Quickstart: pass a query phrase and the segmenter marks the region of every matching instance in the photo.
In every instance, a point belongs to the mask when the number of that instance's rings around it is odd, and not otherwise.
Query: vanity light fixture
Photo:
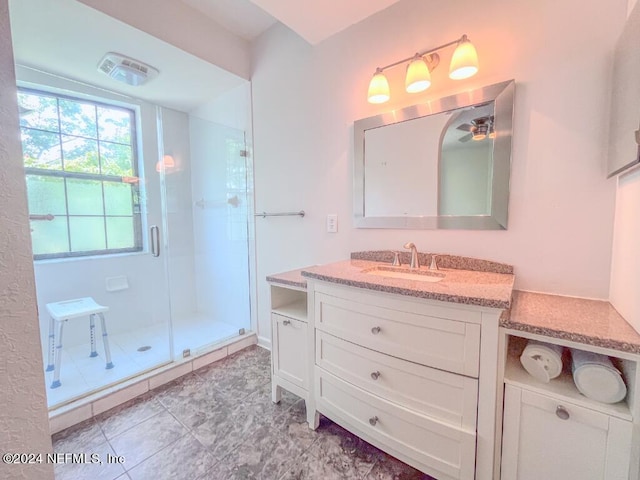
[[[431,84],[431,72],[437,67],[440,61],[440,57],[437,51],[453,45],[457,45],[450,63],[449,75],[450,79],[459,80],[468,78],[476,74],[478,70],[478,62],[476,49],[465,34],[456,40],[431,49],[416,53],[414,56],[406,58],[383,67],[378,67],[369,85],[368,94],[368,101],[375,104],[384,103],[390,99],[389,83],[383,71],[393,67],[408,62],[405,80],[405,88],[408,93],[417,93],[426,90]]]

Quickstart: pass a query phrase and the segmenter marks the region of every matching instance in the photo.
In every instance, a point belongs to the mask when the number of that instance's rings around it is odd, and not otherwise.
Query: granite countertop
[[[266,279],[269,282],[273,284],[277,284],[285,286],[290,286],[298,288],[306,291],[307,285],[307,281],[302,275],[302,271],[313,267],[306,267],[308,268],[299,269],[280,273],[267,276]]]
[[[514,276],[509,271],[508,266],[487,264],[490,271],[474,271],[449,268],[443,268],[438,272],[446,274],[444,280],[434,283],[370,275],[361,271],[389,264],[386,257],[382,258],[375,252],[361,252],[353,255],[351,260],[304,268],[268,276],[267,282],[307,290],[307,277],[334,283],[385,292],[456,303],[485,306],[505,309],[500,319],[500,327],[636,354],[640,354],[640,336],[609,302],[605,301],[519,291],[513,291]],[[472,262],[483,262],[452,256],[450,264],[485,270],[486,265]],[[429,256],[420,259],[425,263]],[[373,260],[361,260],[366,257]]]
[[[609,302],[603,301],[528,292],[514,291],[512,305],[510,311],[501,317],[500,323],[502,327],[595,346],[633,353],[640,354],[640,336],[615,309]]]
[[[378,291],[460,304],[475,305],[494,308],[510,308],[514,279],[514,274],[464,270],[449,268],[441,268],[436,274],[445,274],[444,280],[437,282],[429,282],[373,275],[362,272],[365,270],[382,266],[390,267],[390,263],[375,261],[354,259],[302,269],[302,276],[339,284]],[[419,271],[428,272],[427,267],[421,267]],[[407,266],[403,267],[409,271]]]

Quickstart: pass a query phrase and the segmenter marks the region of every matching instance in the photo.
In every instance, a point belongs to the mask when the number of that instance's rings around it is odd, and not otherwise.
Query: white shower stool
[[[50,316],[49,331],[49,340],[48,363],[46,371],[54,371],[54,378],[50,388],[56,388],[61,386],[60,378],[60,373],[62,350],[62,337],[64,323],[73,319],[89,316],[91,349],[90,357],[95,357],[98,355],[96,351],[95,328],[95,316],[99,316],[101,323],[102,335],[106,360],[106,369],[110,369],[114,367],[111,357],[104,313],[108,311],[109,307],[97,304],[91,296],[82,298],[46,304]],[[54,362],[54,346],[55,348],[55,365]]]

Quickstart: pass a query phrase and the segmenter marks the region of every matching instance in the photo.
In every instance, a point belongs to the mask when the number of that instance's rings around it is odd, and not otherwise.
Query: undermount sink
[[[369,269],[363,270],[363,273],[371,275],[410,280],[429,282],[438,282],[444,279],[445,275],[441,273],[432,272],[417,270],[409,270],[404,268],[384,267],[380,266]]]

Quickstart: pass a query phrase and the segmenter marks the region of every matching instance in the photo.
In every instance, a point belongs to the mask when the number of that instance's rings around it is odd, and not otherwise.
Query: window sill
[[[125,257],[150,255],[150,251],[143,250],[144,251],[132,252],[128,252],[108,254],[94,255],[71,257],[66,257],[43,259],[35,259],[34,264],[40,265],[62,263],[73,262],[105,260],[110,260]]]

